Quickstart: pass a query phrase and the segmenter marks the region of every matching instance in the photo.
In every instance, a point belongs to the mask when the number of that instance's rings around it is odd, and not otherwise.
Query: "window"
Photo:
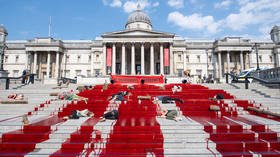
[[[200,63],[201,62],[200,57],[200,55],[197,55],[197,62]]]
[[[179,61],[182,61],[182,55],[180,53],[178,56]]]
[[[80,63],[81,60],[81,56],[79,54],[77,57],[77,63]]]
[[[66,77],[70,77],[70,70],[65,70],[65,73]]]
[[[186,58],[186,62],[189,63],[189,55],[187,55]]]
[[[70,56],[68,55],[66,55],[66,63],[70,62],[69,61]]]
[[[5,63],[9,62],[8,61],[8,55],[5,55]]]
[[[273,63],[273,56],[271,55],[268,57],[270,58],[270,62]]]
[[[259,55],[259,62],[262,62],[262,57],[263,56]]]
[[[91,77],[91,70],[87,70],[87,77]]]
[[[98,69],[96,69],[95,72],[96,77],[100,75],[100,70]]]
[[[76,76],[81,75],[81,70],[76,70],[75,73],[76,71]]]
[[[19,70],[13,70],[13,77],[18,77],[19,75]]]
[[[99,54],[96,54],[96,61],[99,61]]]
[[[196,72],[196,74],[200,79],[202,75],[202,70],[201,69],[197,69]]]
[[[88,60],[89,64],[91,61],[91,55],[89,55]]]
[[[15,63],[18,63],[19,58],[18,54],[15,58]]]
[[[208,56],[208,63],[211,63],[212,61],[212,56]]]

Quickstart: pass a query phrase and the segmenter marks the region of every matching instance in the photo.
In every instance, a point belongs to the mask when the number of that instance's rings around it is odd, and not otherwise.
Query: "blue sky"
[[[154,30],[173,33],[185,38],[196,39],[215,39],[222,38],[226,36],[239,36],[254,39],[269,39],[269,33],[271,28],[275,25],[280,25],[280,0],[138,0],[142,8],[151,18]],[[51,36],[57,39],[72,40],[84,39],[91,40],[106,32],[123,30],[129,14],[135,10],[137,5],[137,0],[44,0],[0,0],[1,7],[0,24],[2,24],[8,29],[8,40],[22,40],[48,36],[48,30],[49,18],[51,15],[52,21],[51,28]]]

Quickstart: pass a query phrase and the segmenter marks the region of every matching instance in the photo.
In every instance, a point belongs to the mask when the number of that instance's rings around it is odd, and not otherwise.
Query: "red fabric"
[[[107,48],[106,53],[107,51],[106,55],[107,53],[106,58],[106,66],[111,67],[112,65],[112,48]]]
[[[170,62],[169,53],[169,48],[164,48],[164,66],[170,66]]]
[[[111,75],[111,79],[115,81],[116,84],[141,84],[141,81],[142,79],[145,80],[145,84],[160,84],[164,83],[164,77],[163,75],[157,76],[138,76],[122,75]]]

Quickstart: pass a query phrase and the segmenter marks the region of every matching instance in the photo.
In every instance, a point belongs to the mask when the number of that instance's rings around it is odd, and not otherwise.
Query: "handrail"
[[[58,81],[61,80],[62,80],[62,81],[64,84],[68,82],[69,80],[69,83],[77,84],[77,79],[75,79],[64,77],[60,77],[62,78],[58,79]]]
[[[269,85],[274,84],[279,84],[280,86],[280,81],[267,81],[263,79],[252,76],[245,76],[245,81],[244,80],[245,85],[245,89],[248,89],[249,87],[249,80],[248,80],[249,78],[265,84],[271,84]],[[233,78],[234,79],[238,81],[238,79],[243,78],[244,78],[244,77],[240,77],[230,73],[226,73],[224,74],[226,77],[226,83],[230,82],[227,80],[229,79],[228,76],[232,76]]]
[[[25,78],[27,76],[29,76],[30,80],[31,83],[34,84],[34,76],[38,74],[25,74],[27,75],[23,75],[18,77],[0,77],[0,80],[3,79],[7,80],[5,82],[5,88],[6,90],[9,89],[10,81],[12,79],[19,79],[17,80]]]

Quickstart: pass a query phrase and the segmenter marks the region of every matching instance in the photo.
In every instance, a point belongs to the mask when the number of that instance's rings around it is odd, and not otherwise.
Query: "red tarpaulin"
[[[164,48],[164,66],[169,66],[170,65],[169,52],[169,48]]]
[[[112,48],[107,48],[107,49],[106,53],[107,51],[106,55],[106,65],[107,67],[111,67],[112,65]]]

